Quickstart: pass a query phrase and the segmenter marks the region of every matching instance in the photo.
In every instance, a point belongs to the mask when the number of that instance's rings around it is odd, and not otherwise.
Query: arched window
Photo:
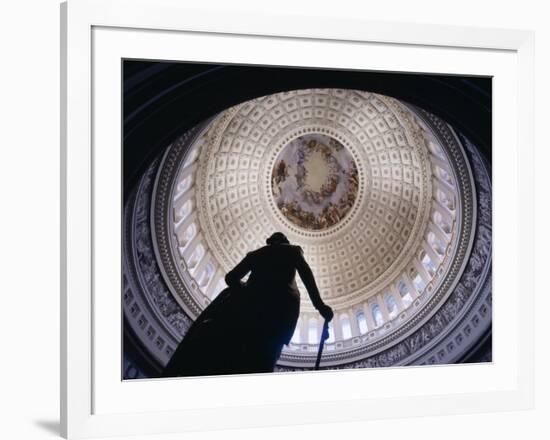
[[[442,242],[437,238],[433,232],[429,232],[427,238],[428,243],[432,248],[438,255],[444,255],[445,253],[445,248]]]
[[[199,151],[199,145],[197,145],[188,155],[184,163],[184,168],[190,165],[197,159]]]
[[[183,219],[187,217],[190,213],[192,209],[192,204],[191,200],[187,200],[181,207],[179,211],[179,215],[180,219]]]
[[[442,205],[446,205],[448,203],[448,199],[446,194],[438,188],[437,188],[435,192],[435,196],[436,200],[440,202]]]
[[[216,286],[213,290],[211,295],[211,299],[215,299],[221,291],[225,289],[227,286],[223,277],[218,281],[218,282]]]
[[[423,292],[424,288],[426,287],[426,283],[422,278],[417,272],[413,272],[411,276],[411,277],[413,284],[419,293]]]
[[[441,158],[445,158],[443,151],[439,145],[431,141],[428,142],[428,147],[434,156]]]
[[[189,175],[186,177],[181,181],[178,183],[177,188],[178,194],[184,193],[185,192],[191,187],[192,183],[192,175]]]
[[[184,233],[182,235],[180,244],[184,247],[193,239],[196,234],[197,230],[195,223],[192,223],[192,224],[188,226]]]
[[[301,339],[300,329],[301,329],[302,318],[299,318],[297,322],[297,324],[295,330],[291,339],[291,342],[295,344],[299,344],[301,342],[300,338]]]
[[[441,167],[437,166],[436,168],[436,172],[439,177],[450,185],[453,186],[454,186],[453,181],[451,177],[447,171]]]
[[[214,273],[214,265],[212,262],[208,262],[200,275],[197,279],[198,284],[202,287],[204,287],[208,285]]]
[[[348,316],[344,314],[340,318],[341,327],[342,331],[342,335],[343,339],[348,339],[352,337],[352,333],[350,321]]]
[[[357,311],[356,316],[357,321],[359,330],[361,334],[366,334],[368,331],[367,323],[365,315],[363,311],[364,310],[361,310]]]
[[[335,336],[334,331],[333,322],[332,320],[329,324],[329,337],[326,342],[329,343],[334,343],[335,341]]]
[[[398,314],[398,308],[396,303],[395,300],[391,294],[387,293],[386,293],[384,297],[384,299],[388,312],[389,318],[392,319]]]
[[[450,211],[454,211],[454,199],[452,198],[447,197],[446,193],[442,191],[442,190],[438,188],[435,193],[436,200],[437,200]]]
[[[451,231],[451,225],[444,220],[442,216],[438,211],[434,211],[433,218],[434,222],[438,225],[445,234],[450,235]]]
[[[401,280],[398,284],[398,290],[401,296],[403,303],[404,307],[408,307],[413,301],[413,299],[411,293],[404,282],[404,281]]]
[[[424,253],[421,258],[421,262],[423,266],[431,277],[432,276],[434,275],[436,271],[436,267],[434,262],[432,260],[427,253]]]
[[[310,318],[309,322],[308,323],[308,343],[313,344],[317,344],[319,341],[319,339],[317,321],[315,318]]]
[[[205,250],[201,243],[196,248],[191,255],[188,262],[187,262],[190,269],[194,269],[197,265],[201,260],[205,253]]]
[[[376,327],[379,327],[383,325],[384,321],[380,308],[377,304],[373,304],[371,307],[371,311]]]

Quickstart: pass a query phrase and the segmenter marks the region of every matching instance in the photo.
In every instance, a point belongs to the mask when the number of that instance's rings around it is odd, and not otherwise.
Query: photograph
[[[122,58],[122,154],[122,274],[121,376],[122,380],[252,374],[295,374],[300,372],[481,363],[492,363],[492,77],[482,76],[192,62]]]

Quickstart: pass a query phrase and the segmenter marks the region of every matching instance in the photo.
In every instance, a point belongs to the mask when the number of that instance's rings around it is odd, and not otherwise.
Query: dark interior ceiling
[[[198,123],[229,107],[253,98],[287,90],[305,88],[342,88],[363,90],[388,95],[413,104],[437,115],[451,124],[473,141],[491,161],[492,131],[492,82],[490,77],[473,77],[364,71],[230,65],[200,64],[196,63],[132,60],[123,60],[123,171],[125,199],[149,163],[180,135]]]

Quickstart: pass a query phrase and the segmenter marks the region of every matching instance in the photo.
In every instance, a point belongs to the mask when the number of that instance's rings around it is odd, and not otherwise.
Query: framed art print
[[[532,35],[528,32],[387,24],[286,16],[268,18],[187,8],[169,0],[141,3],[72,1],[63,5],[62,176],[63,227],[62,260],[62,427],[67,438],[333,421],[526,408],[532,401],[531,342],[532,291],[519,290],[519,280],[530,279],[532,239],[518,240],[518,228],[530,228],[532,149]]]

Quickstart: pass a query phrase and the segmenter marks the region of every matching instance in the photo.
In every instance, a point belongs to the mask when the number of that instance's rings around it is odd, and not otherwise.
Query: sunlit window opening
[[[413,301],[413,299],[411,294],[405,283],[401,280],[398,284],[398,290],[400,294],[405,308],[409,306]]]
[[[211,279],[214,274],[215,268],[213,263],[212,262],[208,262],[200,275],[197,279],[198,284],[203,288],[207,286],[209,283]]]
[[[428,147],[434,156],[438,157],[442,159],[445,158],[445,155],[443,151],[439,145],[431,141],[428,142]]]
[[[453,181],[451,177],[447,171],[442,168],[438,166],[437,168],[436,166],[436,171],[439,177],[450,185],[453,186],[454,186]]]
[[[178,213],[179,214],[179,218],[182,219],[186,218],[190,213],[192,209],[192,204],[191,200],[187,200],[181,207]]]
[[[313,318],[312,317],[309,321],[308,326],[308,343],[313,344],[317,344],[319,341],[318,329],[317,324],[317,320]]]
[[[193,222],[191,225],[186,228],[184,233],[182,235],[180,240],[180,244],[183,248],[184,247],[194,238],[197,232],[197,228],[195,224]]]
[[[365,315],[363,311],[364,310],[360,310],[356,313],[356,317],[358,325],[359,330],[361,334],[366,334],[368,331],[367,323]]]
[[[192,269],[196,267],[204,255],[205,251],[205,250],[202,244],[199,244],[196,248],[191,255],[191,256],[187,262],[190,269]]]
[[[432,260],[426,252],[422,257],[421,261],[423,266],[430,276],[434,275],[436,271],[436,266],[434,262]]]
[[[220,279],[211,294],[211,299],[215,299],[219,294],[222,290],[224,290],[227,286],[224,279]]]
[[[384,323],[383,315],[382,314],[380,308],[377,304],[373,304],[371,308],[372,316],[374,320],[376,327],[381,327]]]
[[[433,219],[436,224],[437,225],[438,225],[445,234],[450,235],[452,230],[451,225],[443,219],[442,215],[437,211],[435,211],[433,215]]]
[[[437,238],[433,232],[429,232],[428,235],[427,240],[428,238],[428,243],[436,253],[442,256],[445,254],[445,248],[442,242]]]
[[[180,182],[177,186],[177,190],[179,194],[186,192],[191,186],[192,184],[192,175],[189,175]]]
[[[388,312],[389,318],[392,319],[398,314],[398,308],[396,303],[395,300],[391,294],[387,293],[384,297],[385,302]]]
[[[421,293],[423,292],[426,286],[426,283],[418,273],[414,272],[413,272],[412,276],[411,276],[413,284],[418,292]]]
[[[188,155],[184,163],[184,165],[183,167],[185,168],[192,164],[197,158],[199,153],[200,148],[200,145],[197,145]]]
[[[329,324],[329,337],[326,342],[329,343],[334,343],[335,341],[335,336],[334,331],[333,322],[332,320]]]
[[[340,319],[341,323],[343,340],[344,339],[348,339],[352,337],[352,332],[351,328],[350,321],[347,315],[342,315]]]

